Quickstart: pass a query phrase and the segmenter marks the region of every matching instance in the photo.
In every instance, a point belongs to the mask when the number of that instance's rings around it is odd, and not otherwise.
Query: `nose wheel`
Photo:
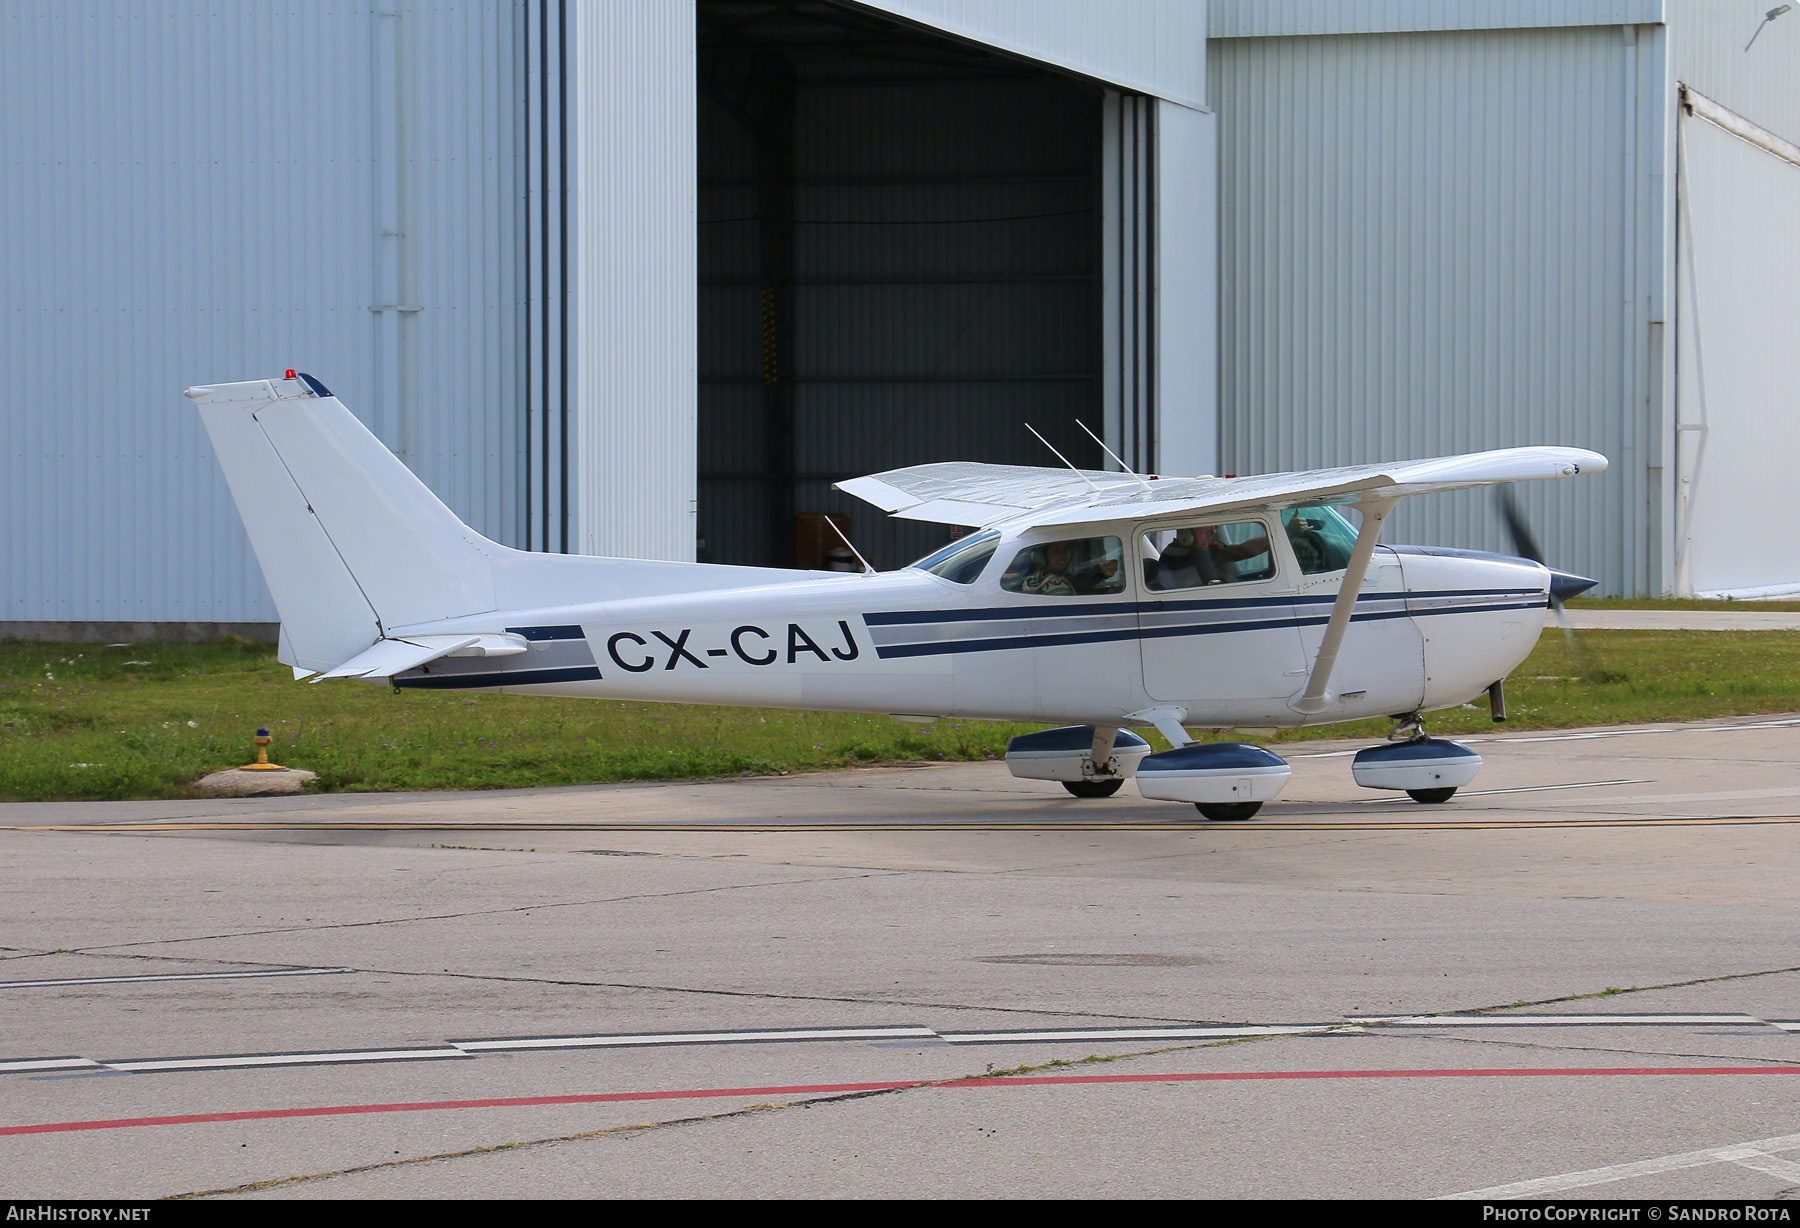
[[[1386,745],[1360,750],[1352,761],[1352,771],[1357,783],[1363,787],[1402,791],[1419,804],[1436,805],[1449,801],[1461,787],[1471,782],[1481,765],[1481,757],[1470,748],[1452,741],[1427,736],[1421,714],[1413,713],[1398,717]]]

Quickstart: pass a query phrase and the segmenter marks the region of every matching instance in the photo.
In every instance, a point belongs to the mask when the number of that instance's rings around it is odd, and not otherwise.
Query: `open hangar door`
[[[1791,222],[1800,211],[1800,147],[1691,91],[1686,91],[1678,119],[1677,369],[1678,385],[1676,525],[1677,592],[1684,595],[1760,596],[1800,592],[1800,559],[1791,525],[1772,502],[1791,482],[1792,457],[1800,450],[1800,414],[1796,413],[1800,355],[1793,342],[1796,290],[1800,283],[1800,244]]]
[[[946,527],[890,519],[829,488],[838,479],[911,464],[953,459],[1038,465],[1058,462],[1024,427],[1030,422],[1076,465],[1103,468],[1104,458],[1075,421],[1104,432],[1103,124],[1108,92],[1095,82],[856,8],[816,0],[794,3],[700,0],[698,7],[699,340],[698,475],[700,558],[718,562],[815,566],[834,539],[816,514],[847,515],[855,545],[878,567],[899,566],[948,540]]]

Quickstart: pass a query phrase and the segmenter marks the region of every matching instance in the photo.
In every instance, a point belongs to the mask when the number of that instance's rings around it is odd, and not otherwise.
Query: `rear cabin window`
[[[1184,527],[1147,533],[1144,539],[1145,586],[1152,591],[1171,591],[1268,579],[1276,573],[1266,527],[1260,520]]]
[[[1118,537],[1106,536],[1042,543],[1026,547],[1019,551],[1002,576],[1001,588],[1008,592],[1051,597],[1065,597],[1121,593],[1125,586],[1123,544]]]

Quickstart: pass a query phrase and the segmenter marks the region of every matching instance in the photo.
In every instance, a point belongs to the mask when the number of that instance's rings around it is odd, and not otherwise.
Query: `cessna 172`
[[[1247,819],[1287,783],[1289,766],[1268,750],[1244,743],[1195,743],[1187,728],[1286,727],[1392,715],[1397,733],[1354,759],[1356,782],[1440,803],[1473,778],[1481,758],[1465,745],[1424,736],[1422,714],[1489,694],[1502,718],[1501,681],[1532,651],[1551,603],[1592,583],[1522,558],[1438,548],[1376,545],[1381,526],[1398,500],[1430,492],[1602,472],[1607,460],[1592,451],[1537,446],[1402,463],[1221,479],[963,463],[929,464],[843,481],[838,488],[894,515],[977,530],[898,572],[851,574],[529,553],[495,544],[463,524],[315,378],[289,371],[286,378],[195,387],[185,393],[197,404],[281,617],[279,657],[302,679],[360,678],[401,687],[859,711],[923,719],[950,716],[1060,723],[1061,727],[1013,739],[1006,760],[1015,776],[1059,781],[1077,797],[1108,797],[1132,777],[1144,798],[1195,803],[1208,819]],[[1131,726],[1157,728],[1174,748],[1156,755]],[[1358,509],[1360,528],[1335,509]]]

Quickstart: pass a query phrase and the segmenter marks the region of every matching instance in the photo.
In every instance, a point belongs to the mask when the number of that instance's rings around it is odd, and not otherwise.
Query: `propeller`
[[[1495,487],[1499,511],[1508,531],[1515,554],[1547,568],[1551,576],[1549,595],[1551,607],[1567,641],[1572,656],[1584,674],[1590,672],[1563,602],[1597,585],[1597,581],[1552,567],[1545,560],[1543,552],[1525,519],[1509,485]]]

